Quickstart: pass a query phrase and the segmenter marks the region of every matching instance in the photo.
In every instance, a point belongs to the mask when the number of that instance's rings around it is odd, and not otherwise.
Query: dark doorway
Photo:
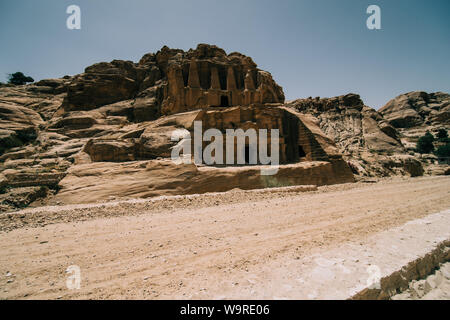
[[[229,107],[229,101],[228,96],[221,96],[220,105],[222,107]]]
[[[299,145],[298,148],[298,154],[299,158],[307,157],[306,156],[306,154],[302,146]]]

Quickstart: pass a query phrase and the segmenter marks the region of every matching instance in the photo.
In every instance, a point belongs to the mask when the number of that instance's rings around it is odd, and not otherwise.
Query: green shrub
[[[437,134],[437,138],[439,141],[446,142],[448,141],[448,134],[447,130],[443,129],[442,127],[441,130],[440,128]]]
[[[450,158],[450,143],[446,143],[448,144],[438,147],[439,148],[435,151],[435,155],[440,158]]]
[[[23,85],[29,82],[34,82],[34,80],[32,77],[26,76],[21,72],[16,72],[12,74],[9,74],[8,77],[8,83],[16,85]]]
[[[435,139],[433,135],[428,131],[427,131],[425,135],[419,138],[419,139],[416,145],[416,151],[422,154],[426,153],[430,153],[434,151],[434,147],[433,143]]]

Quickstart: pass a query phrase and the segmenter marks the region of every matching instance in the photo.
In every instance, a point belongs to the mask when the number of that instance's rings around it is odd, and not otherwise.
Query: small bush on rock
[[[433,135],[428,131],[427,131],[425,135],[419,138],[419,139],[416,146],[416,151],[419,153],[423,154],[430,153],[434,151],[434,147],[433,143],[435,139]]]

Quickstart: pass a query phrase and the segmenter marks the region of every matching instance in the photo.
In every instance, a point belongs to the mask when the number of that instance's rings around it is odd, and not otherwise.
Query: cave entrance
[[[302,146],[300,144],[298,147],[298,154],[299,158],[303,158],[306,157],[306,154]]]
[[[221,96],[220,101],[220,106],[223,107],[229,107],[229,100],[228,96]]]

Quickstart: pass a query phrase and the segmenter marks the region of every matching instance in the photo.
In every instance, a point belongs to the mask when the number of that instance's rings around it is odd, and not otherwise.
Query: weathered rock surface
[[[43,186],[38,187],[24,187],[14,188],[0,194],[0,212],[7,211],[13,208],[24,208],[28,206],[32,203],[40,199],[42,199],[52,194],[51,192],[47,187]]]
[[[184,194],[199,192],[227,190],[231,187],[246,188],[294,184],[322,184],[353,181],[353,175],[334,144],[318,127],[315,119],[283,107],[284,95],[281,87],[277,85],[268,72],[258,69],[252,59],[239,53],[227,54],[219,47],[201,44],[197,48],[186,51],[164,47],[155,54],[147,54],[137,63],[119,60],[98,63],[86,68],[84,73],[60,79],[46,79],[27,86],[1,86],[0,91],[1,141],[0,162],[2,210],[10,209],[54,196],[62,201],[96,201],[108,196],[140,197],[162,194]],[[223,132],[227,129],[280,129],[280,161],[284,164],[306,161],[311,164],[294,167],[289,165],[270,181],[260,181],[258,169],[222,171],[198,169],[195,165],[174,166],[166,165],[173,149],[179,142],[172,140],[172,132],[182,129],[193,134],[193,121],[202,121],[203,129],[216,128]],[[42,187],[49,192],[35,192]]]
[[[394,174],[393,168],[402,168],[403,165],[401,159],[387,159],[390,154],[396,153],[400,154],[405,151],[399,137],[399,133],[377,112],[364,104],[359,95],[353,94],[331,98],[315,98],[299,99],[286,104],[299,112],[313,115],[317,118],[320,129],[333,140],[348,162],[354,173],[363,176],[382,176]]]
[[[260,176],[260,166],[229,167],[225,168],[199,167],[193,164],[185,165],[176,165],[170,160],[151,160],[143,161],[112,163],[100,162],[77,165],[71,167],[66,176],[60,183],[61,189],[51,202],[74,203],[82,203],[102,201],[112,199],[146,198],[162,195],[178,195],[227,191],[237,188],[245,190],[296,185],[324,185],[354,181],[345,162],[341,160],[336,160],[329,162],[303,162],[281,166],[277,174],[272,176]]]
[[[404,151],[403,147],[399,139],[398,132],[384,120],[382,116],[374,110],[369,107],[365,106],[359,95],[353,94],[346,95],[332,98],[312,98],[296,100],[288,104],[301,112],[314,115],[319,120],[319,124],[323,132],[327,135],[334,138],[337,145],[348,154],[355,154],[366,151],[372,150],[378,152],[400,152]]]
[[[411,281],[407,290],[390,298],[393,300],[450,300],[450,262],[440,264],[438,271],[437,269],[434,273],[428,276],[424,279],[416,280]]]
[[[440,162],[436,156],[432,154],[415,154],[415,148],[419,138],[425,135],[427,131],[431,132],[435,137],[440,129],[444,129],[450,132],[450,95],[442,92],[428,93],[419,91],[403,94],[391,100],[383,107],[378,111],[392,126],[396,128],[400,135],[402,143],[410,154],[412,154],[423,163],[426,173],[439,175],[444,174],[450,167],[444,162]],[[435,145],[437,147],[442,144],[436,142]]]
[[[239,53],[226,54],[225,51],[215,46],[200,44],[195,50],[191,49],[187,52],[177,49],[171,49],[164,47],[155,54],[147,54],[137,63],[126,61],[115,60],[109,63],[98,63],[86,68],[85,73],[75,76],[68,87],[64,107],[65,111],[71,111],[90,110],[121,101],[131,99],[128,109],[128,117],[137,122],[153,120],[162,115],[178,113],[213,106],[226,106],[249,105],[255,103],[284,103],[284,95],[282,89],[277,85],[268,72],[259,70],[254,62],[250,58]]]
[[[196,192],[223,191],[232,188],[255,188],[283,186],[293,184],[313,184],[317,185],[354,181],[353,173],[362,176],[383,176],[397,174],[422,175],[424,160],[405,153],[404,132],[396,128],[402,108],[415,108],[411,101],[421,101],[419,115],[427,113],[420,130],[431,122],[441,125],[447,123],[448,95],[442,94],[419,95],[398,107],[396,101],[385,108],[386,116],[364,105],[359,96],[353,94],[327,99],[301,99],[284,105],[284,92],[268,72],[258,69],[252,59],[239,53],[228,53],[215,46],[200,44],[197,48],[186,51],[164,47],[155,54],[145,54],[138,63],[118,60],[98,63],[86,68],[84,73],[60,79],[47,79],[25,86],[1,85],[0,90],[0,189],[1,212],[28,205],[37,205],[52,198],[65,202],[96,201],[111,197],[145,197],[163,194],[187,194]],[[280,172],[272,178],[261,178],[256,167],[208,167],[192,165],[168,165],[172,151],[181,141],[172,141],[172,133],[180,130],[193,136],[194,121],[202,121],[203,130],[216,128],[223,134],[229,129],[280,129]],[[446,172],[446,168],[433,168],[433,172]],[[247,156],[250,150],[248,143],[242,152]],[[417,124],[419,117],[406,118]]]
[[[446,168],[438,168],[437,161],[429,161],[418,154],[414,153],[418,135],[411,142],[411,130],[422,135],[430,128],[435,128],[448,127],[448,122],[433,122],[432,118],[414,121],[404,130],[397,126],[402,121],[397,121],[404,109],[418,108],[414,101],[419,101],[424,104],[425,100],[435,108],[441,110],[442,115],[437,118],[444,119],[448,95],[440,93],[436,94],[416,93],[411,95],[407,94],[391,101],[383,108],[379,112],[365,105],[358,95],[352,94],[331,98],[317,98],[299,99],[286,104],[300,112],[314,115],[318,120],[320,129],[327,135],[334,140],[355,174],[362,176],[386,176],[396,174],[408,174],[412,176],[419,176],[425,173],[435,173],[444,172]],[[405,116],[404,121],[408,122],[411,119]],[[406,110],[405,114],[411,113]],[[410,97],[408,101],[405,97]]]
[[[428,131],[434,134],[440,129],[450,130],[450,95],[442,92],[431,93],[421,92],[420,91],[403,94],[391,100],[383,107],[379,111],[390,124],[397,129],[401,136],[401,140],[404,146],[410,151],[414,152],[418,139]]]
[[[449,126],[450,120],[450,95],[442,92],[430,93],[418,91],[403,94],[391,100],[383,107],[379,111],[390,124],[396,128],[410,128],[424,126],[433,126],[440,125]]]

